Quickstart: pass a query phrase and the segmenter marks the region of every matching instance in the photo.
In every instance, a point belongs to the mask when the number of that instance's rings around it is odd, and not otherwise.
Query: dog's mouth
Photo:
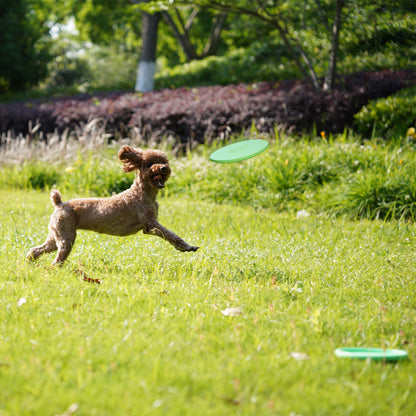
[[[165,187],[165,180],[163,176],[164,175],[157,175],[152,178],[152,182],[155,187],[159,189],[161,189]]]

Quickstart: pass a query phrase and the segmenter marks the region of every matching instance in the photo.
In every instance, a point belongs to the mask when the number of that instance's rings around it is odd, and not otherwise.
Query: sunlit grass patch
[[[163,240],[139,234],[124,239],[81,231],[68,261],[61,269],[50,266],[53,255],[45,255],[35,264],[27,265],[24,259],[26,251],[45,237],[51,208],[48,193],[2,191],[0,267],[2,271],[0,287],[2,395],[0,401],[3,414],[62,414],[76,402],[79,414],[97,415],[130,414],[290,414],[350,414],[390,414],[411,415],[416,404],[414,373],[415,302],[414,227],[411,223],[371,221],[350,222],[344,218],[334,219],[314,214],[298,219],[295,214],[226,203],[220,204],[171,195],[160,198],[161,222],[201,248],[197,253],[179,253]],[[340,360],[334,356],[334,349],[341,346],[375,346],[407,349],[411,360],[391,365]],[[86,283],[78,273],[79,268],[92,278],[100,279],[100,285]],[[224,314],[228,307],[239,309],[239,314]]]

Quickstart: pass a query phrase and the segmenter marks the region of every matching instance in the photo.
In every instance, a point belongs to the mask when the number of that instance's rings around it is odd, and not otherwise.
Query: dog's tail
[[[52,204],[56,207],[60,206],[62,204],[61,193],[57,190],[52,190],[50,196]]]

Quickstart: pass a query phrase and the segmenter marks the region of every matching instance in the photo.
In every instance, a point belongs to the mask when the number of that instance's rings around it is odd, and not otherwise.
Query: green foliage
[[[174,174],[163,194],[168,195],[187,195],[195,199],[221,204],[225,203],[242,206],[250,206],[260,210],[267,209],[277,212],[295,212],[305,210],[332,216],[344,215],[354,219],[414,220],[416,216],[416,181],[413,176],[416,169],[416,157],[413,144],[397,141],[394,145],[372,141],[361,144],[354,138],[345,134],[329,141],[305,138],[299,141],[287,138],[271,145],[267,151],[257,157],[237,164],[219,165],[208,161],[212,147],[202,146],[187,156],[171,160]],[[108,196],[128,188],[134,180],[134,174],[125,174],[120,168],[120,164],[114,160],[114,147],[110,153],[81,154],[69,164],[58,166],[45,165],[38,162],[27,162],[17,167],[4,167],[0,169],[0,188],[48,189],[55,185],[68,199],[71,195],[86,196]]]
[[[14,1],[0,0],[0,43],[2,47],[0,55],[0,94],[5,95],[24,90],[40,81],[46,74],[46,67],[50,58],[48,50],[49,44],[48,29],[42,20],[42,8],[47,6],[41,4],[35,0],[18,0]]]
[[[396,218],[414,221],[416,212],[416,182],[412,174],[408,174],[395,177],[383,177],[379,172],[373,173],[369,172],[365,175],[356,176],[344,189],[344,191],[331,200],[339,213],[346,212],[350,217],[360,219],[364,218],[371,219],[387,219]]]
[[[120,50],[116,45],[106,47],[94,47],[90,48],[85,56],[88,64],[89,77],[88,82],[91,90],[106,90],[110,89],[121,90],[132,90],[135,84],[138,60],[139,62],[139,50],[129,52]]]
[[[240,46],[247,47],[260,39],[263,44],[273,44],[277,39],[289,55],[289,63],[296,63],[297,72],[294,76],[306,78],[318,88],[316,76],[326,76],[328,69],[329,53],[332,48],[332,26],[337,2],[329,1],[299,3],[291,0],[281,1],[262,1],[255,3],[246,0],[236,1],[232,3],[225,1],[202,1],[186,2],[178,0],[173,2],[169,1],[157,1],[141,5],[156,11],[159,6],[165,9],[186,4],[191,4],[228,12],[232,15],[228,28],[224,32],[224,41],[232,53]],[[414,7],[404,2],[397,2],[386,7],[383,2],[370,2],[357,0],[345,3],[342,12],[338,65],[341,73],[351,72],[363,69],[398,68],[411,68],[416,60],[416,51],[414,47]],[[275,65],[279,60],[279,49],[276,49],[274,58],[270,60],[268,56],[253,62],[252,67],[260,66],[257,79],[250,78],[250,81],[263,80],[262,66],[266,61]],[[208,79],[216,77],[214,68]],[[241,66],[237,65],[237,73],[241,73]],[[203,73],[207,66],[201,66]],[[293,56],[299,57],[296,62]],[[249,76],[255,74],[254,70]]]
[[[198,9],[192,6],[186,7],[174,8],[168,14],[165,10],[161,15],[161,21],[158,28],[158,37],[157,56],[166,62],[168,67],[172,67],[189,62],[194,59],[199,59],[208,55],[216,55],[220,56],[227,52],[227,48],[224,42],[224,26],[219,30],[222,40],[218,43],[213,40],[213,25],[219,14],[206,9]],[[182,38],[182,42],[179,42],[178,37]],[[227,17],[227,21],[231,20]],[[175,29],[171,28],[175,25]]]
[[[115,43],[119,44],[119,49],[132,52],[138,48],[140,44],[141,16],[135,9],[130,1],[122,0],[89,0],[81,2],[73,0],[64,0],[68,5],[70,9],[70,13],[76,17],[77,27],[83,40],[89,40],[96,44],[100,44],[111,45]]]
[[[115,46],[103,46],[99,47],[82,43],[74,42],[69,43],[62,39],[55,46],[62,53],[56,53],[56,58],[49,64],[49,76],[42,84],[41,88],[52,95],[60,92],[64,93],[68,91],[74,92],[78,92],[114,90],[131,90],[135,82],[137,62],[139,58],[137,54],[117,50]]]
[[[368,24],[358,27],[353,33],[346,33],[345,39],[346,49],[352,53],[367,50],[382,50],[391,45],[398,45],[412,47],[416,39],[416,34],[414,30],[413,19],[409,16],[396,16],[392,22],[390,14],[382,14],[377,23],[372,25]]]
[[[101,415],[251,415],[391,415],[412,416],[416,407],[416,394],[415,303],[414,227],[406,223],[356,222],[314,216],[297,220],[296,216],[226,204],[213,204],[183,195],[160,198],[161,222],[201,248],[197,253],[178,253],[163,240],[141,234],[123,238],[80,232],[67,264],[60,268],[50,267],[53,254],[42,257],[36,265],[25,264],[24,256],[29,248],[43,241],[52,208],[47,193],[4,191],[0,193],[1,288],[0,319],[2,368],[0,406],[4,416],[64,414]],[[333,354],[336,347],[404,348],[409,354],[409,361],[390,364],[339,359]],[[83,282],[80,270],[89,277],[102,280],[100,286]],[[224,316],[228,308],[237,308],[237,316]]]
[[[416,157],[412,146],[407,145],[400,147],[400,143],[393,145],[380,144],[374,141],[363,145],[343,135],[333,142],[303,140],[299,142],[285,141],[272,146],[263,154],[253,159],[238,164],[224,165],[214,165],[198,157],[179,166],[179,171],[170,185],[168,192],[177,193],[183,192],[197,198],[205,199],[219,203],[227,203],[247,205],[261,209],[268,208],[278,211],[299,211],[304,209],[334,215],[346,215],[351,218],[414,219],[416,212],[416,185],[413,172],[416,168]],[[200,167],[195,173],[195,165]]]
[[[371,135],[388,140],[398,137],[405,137],[409,128],[416,125],[416,88],[405,89],[389,97],[372,101],[361,109],[355,116],[355,127],[359,133],[365,137],[370,137]]]
[[[81,195],[111,196],[112,194],[120,192],[130,187],[134,179],[134,175],[124,173],[120,167],[120,163],[116,163],[112,160],[107,160],[103,164],[103,155],[97,156],[91,154],[87,155],[79,155],[72,165],[66,167],[64,176],[58,185],[64,192],[75,192]]]
[[[33,161],[29,162],[25,162],[20,165],[9,167],[3,167],[0,171],[0,187],[5,188],[28,189],[49,189],[59,181],[61,177],[61,171],[55,166],[50,166],[38,161]]]
[[[224,85],[242,82],[250,83],[260,80],[270,80],[295,78],[300,76],[298,70],[288,58],[282,46],[266,44],[255,43],[251,47],[246,49],[242,48],[235,50],[224,56],[213,56],[197,61],[193,61],[189,63],[170,68],[163,69],[156,74],[155,79],[155,84],[157,88],[167,88],[185,86]]]
[[[51,90],[56,90],[56,91],[76,86],[82,88],[91,76],[87,61],[83,57],[71,56],[66,50],[61,50],[60,53],[56,53],[56,56],[49,66],[49,71],[48,78],[45,82],[45,88]]]
[[[283,42],[294,63],[297,67],[303,78],[307,80],[314,89],[320,89],[319,81],[314,67],[314,63],[308,50],[302,47],[302,38],[299,34],[301,29],[313,28],[313,30],[319,30],[321,37],[326,37],[331,43],[332,41],[326,20],[321,18],[314,5],[310,7],[302,7],[299,2],[287,1],[259,1],[254,4],[250,1],[244,0],[235,1],[231,3],[226,1],[199,1],[187,2],[179,0],[173,2],[169,1],[160,1],[141,3],[140,7],[146,10],[154,10],[188,5],[192,5],[196,7],[202,7],[232,14],[248,16],[266,23],[270,30],[275,30]],[[335,9],[342,8],[341,3],[337,2],[335,6],[328,3],[332,15],[335,13]],[[322,25],[328,30],[321,30]],[[338,43],[336,43],[335,48],[338,49]],[[328,61],[328,52],[325,61]]]
[[[121,169],[119,164],[114,163],[113,157],[109,158],[104,164],[103,159],[107,158],[102,154],[98,157],[90,153],[78,156],[70,165],[44,163],[34,160],[25,162],[17,166],[3,166],[0,170],[0,188],[34,189],[41,190],[48,190],[55,186],[65,193],[76,193],[85,195],[110,196],[115,193],[118,193],[130,187],[135,175],[124,173]]]
[[[36,96],[48,94],[117,89],[133,89],[141,42],[141,14],[137,7],[125,0],[115,2],[79,2],[64,0],[57,2],[33,2],[35,25],[44,34],[37,42],[33,53],[46,52],[45,41],[50,39],[48,32],[50,26],[57,22],[63,22],[72,15],[76,17],[77,28],[81,33],[69,39],[69,46],[60,38],[53,39],[54,44],[51,53],[55,57],[48,67],[49,76],[32,95]],[[185,63],[185,58],[168,26],[160,23],[158,38],[158,71],[155,84],[159,88],[252,82],[302,77],[277,30],[267,22],[243,13],[228,15],[226,25],[223,30],[219,55],[202,60]],[[414,68],[416,63],[416,45],[414,31],[415,10],[413,5],[404,1],[390,3],[355,0],[346,4],[343,16],[338,65],[339,73],[349,73],[362,70]],[[327,59],[330,48],[330,36],[326,26],[332,23],[334,2],[324,1],[319,2],[321,8],[319,13],[315,2],[300,3],[291,1],[268,2],[282,6],[284,15],[289,17],[285,22],[289,31],[295,31],[297,41],[309,57],[318,76],[325,76],[327,69]],[[191,30],[191,40],[199,52],[206,40],[212,17],[209,11],[204,9],[197,15]],[[10,71],[17,76],[23,70],[38,78],[27,81],[32,85],[45,75],[46,54],[41,78],[27,65],[19,65],[18,71]],[[184,21],[188,18],[192,7],[188,4],[178,11]],[[0,82],[3,92],[10,92],[10,81],[0,75]],[[19,61],[7,59],[4,66],[6,72],[11,68],[10,62]],[[250,3],[244,0],[234,5]],[[91,46],[85,40],[97,42]],[[28,83],[19,83],[24,89]],[[172,9],[172,15],[176,16],[176,11]]]
[[[231,18],[229,28],[224,31],[223,41],[227,44],[228,52],[222,55],[171,67],[168,61],[159,60],[163,64],[156,76],[156,88],[207,85],[225,85],[231,83],[301,78],[299,70],[294,64],[278,34],[264,24],[258,23],[246,17]],[[414,37],[413,25],[415,16],[411,13],[405,14],[396,13],[393,20],[389,12],[378,11],[376,19],[368,10],[368,14],[347,13],[341,37],[339,68],[341,73],[351,73],[356,71],[392,68],[397,69],[414,68],[416,61],[416,43],[408,41]],[[304,49],[313,57],[316,71],[319,76],[324,76],[327,70],[325,56],[329,46],[327,39],[318,31],[305,28],[299,31],[299,38]]]
[[[387,9],[375,10],[368,5],[368,9],[360,9],[346,15],[346,20],[341,40],[341,52],[339,66],[341,72],[345,73],[360,70],[395,69],[414,68],[416,60],[416,51],[414,39],[416,34],[413,29],[415,16],[414,12],[404,12],[400,10],[395,11]]]

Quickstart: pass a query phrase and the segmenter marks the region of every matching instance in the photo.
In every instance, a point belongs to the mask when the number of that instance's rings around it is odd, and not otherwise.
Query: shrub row
[[[400,91],[392,96],[372,101],[364,107],[354,116],[355,120],[355,125],[357,132],[365,136],[373,134],[378,137],[381,137],[388,140],[403,136],[408,129],[416,126],[416,87]]]
[[[0,131],[26,135],[29,131],[29,122],[41,125],[40,130],[45,134],[57,131],[73,130],[95,118],[101,119],[106,125],[107,131],[115,137],[127,136],[130,129],[136,128],[143,137],[161,138],[170,135],[183,142],[191,140],[201,142],[210,137],[217,137],[226,132],[240,132],[254,124],[258,132],[272,132],[278,125],[295,132],[309,130],[313,127],[335,133],[341,131],[354,120],[354,114],[370,100],[388,96],[406,87],[416,85],[416,71],[384,71],[355,73],[339,79],[336,88],[330,93],[316,92],[303,81],[264,82],[250,85],[242,84],[235,85],[193,88],[166,89],[144,94],[122,93],[99,94],[92,96],[79,96],[26,102],[8,103],[0,105]]]

